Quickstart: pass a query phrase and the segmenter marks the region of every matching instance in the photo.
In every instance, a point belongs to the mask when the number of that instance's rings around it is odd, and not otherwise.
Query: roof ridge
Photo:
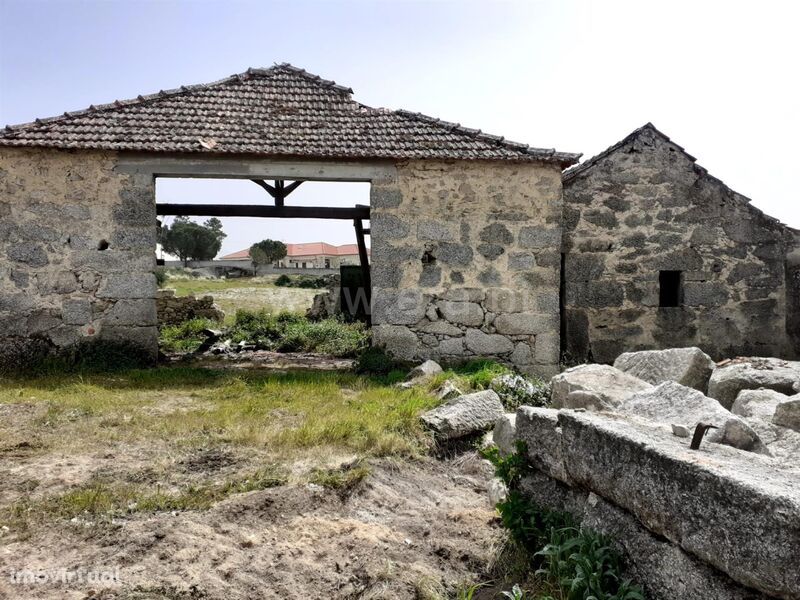
[[[634,130],[622,139],[581,163],[573,166],[565,170],[562,175],[562,179],[566,181],[585,171],[610,154],[626,144],[644,131],[652,131],[667,142],[675,146],[695,164],[697,159],[686,151],[684,147],[671,140],[671,138],[656,128],[652,122],[648,122]]]
[[[236,82],[243,82],[254,76],[259,77],[270,76],[282,70],[299,75],[308,80],[349,96],[353,94],[353,89],[337,84],[332,80],[328,80],[288,63],[275,63],[272,67],[264,68],[255,68],[251,67],[242,73],[238,73],[207,83],[184,85],[166,90],[162,89],[155,93],[139,95],[135,98],[114,101],[97,105],[93,104],[86,108],[73,111],[65,111],[63,114],[44,118],[36,118],[32,121],[13,125],[7,124],[0,130],[0,135],[5,132],[16,132],[31,127],[53,123],[128,106],[138,106],[170,97],[178,96],[192,92],[214,88]]]
[[[397,109],[392,112],[401,116],[444,127],[453,132],[486,142],[493,143],[499,146],[518,151],[532,156],[554,160],[565,164],[576,161],[581,157],[582,153],[574,153],[558,152],[554,148],[548,149],[533,147],[525,143],[508,140],[503,136],[488,134],[479,129],[467,128],[458,123],[450,122],[418,112],[414,112],[403,109]]]

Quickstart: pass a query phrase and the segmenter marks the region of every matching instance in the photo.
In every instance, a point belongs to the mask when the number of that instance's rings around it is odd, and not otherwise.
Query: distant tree
[[[254,267],[254,271],[257,271],[258,267],[265,265],[269,265],[284,258],[287,254],[287,248],[283,242],[266,239],[254,244],[250,248],[250,257]]]
[[[196,260],[200,261],[213,259],[219,251],[223,240],[226,236],[222,229],[222,222],[216,218],[209,219],[202,225],[194,222],[183,216],[178,216],[170,227],[161,227],[161,241],[164,251],[178,256],[186,266],[189,260]]]

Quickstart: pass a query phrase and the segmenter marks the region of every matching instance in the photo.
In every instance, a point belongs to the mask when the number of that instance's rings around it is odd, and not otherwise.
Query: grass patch
[[[162,350],[169,352],[192,352],[197,349],[206,338],[201,332],[205,329],[215,329],[219,328],[219,323],[211,319],[199,318],[195,318],[176,325],[170,325],[162,327],[159,332],[159,345]]]
[[[348,496],[370,473],[369,466],[362,461],[359,460],[339,468],[331,469],[314,469],[309,478],[309,482],[318,485],[335,490],[342,496]]]
[[[394,455],[417,455],[427,450],[430,441],[418,421],[419,414],[438,403],[422,390],[401,390],[387,386],[377,379],[346,372],[297,371],[280,373],[252,371],[230,371],[184,367],[162,367],[114,374],[54,375],[34,379],[20,378],[3,381],[0,385],[0,403],[46,403],[47,410],[39,425],[54,433],[52,443],[64,446],[80,441],[81,445],[113,440],[161,439],[170,441],[185,440],[191,443],[231,443],[287,450],[328,446],[380,456]],[[151,410],[176,397],[183,399],[182,411],[173,412]],[[112,427],[98,426],[104,419],[118,424]]]
[[[274,464],[246,476],[241,476],[223,483],[187,486],[172,493],[164,492],[159,488],[145,487],[128,484],[115,485],[99,482],[92,482],[64,493],[33,501],[25,499],[15,503],[0,513],[0,526],[5,525],[19,532],[24,532],[33,523],[56,519],[69,520],[74,518],[107,520],[133,513],[196,510],[203,510],[232,495],[284,485],[288,480],[287,474]]]

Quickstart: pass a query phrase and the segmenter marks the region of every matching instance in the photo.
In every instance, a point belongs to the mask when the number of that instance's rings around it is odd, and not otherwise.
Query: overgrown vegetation
[[[328,287],[328,278],[305,275],[300,275],[290,276],[286,274],[282,274],[276,278],[275,285],[279,287],[292,287],[314,289],[320,289]]]
[[[161,328],[159,334],[159,345],[161,349],[167,352],[191,352],[197,349],[206,338],[201,332],[206,329],[218,329],[219,323],[210,319],[200,318],[195,318],[181,323],[177,325],[169,325]]]
[[[33,339],[22,341],[18,349],[8,354],[16,358],[12,361],[0,361],[0,375],[15,375],[40,376],[49,374],[69,372],[76,373],[108,372],[121,371],[151,365],[154,361],[154,357],[142,347],[128,341],[120,340],[86,339],[64,348],[56,348],[42,340]]]
[[[255,344],[259,349],[272,350],[280,352],[317,352],[342,357],[355,356],[368,346],[369,330],[362,323],[348,323],[332,318],[312,322],[304,316],[293,313],[285,312],[274,314],[268,311],[255,311],[241,310],[236,313],[235,320],[229,332],[230,338],[234,344],[243,341]]]
[[[525,498],[518,488],[519,481],[529,468],[524,443],[518,442],[517,452],[504,458],[495,448],[483,452],[484,456],[494,464],[497,476],[505,482],[509,490],[506,498],[497,505],[503,525],[509,532],[512,540],[533,577],[522,585],[532,588],[526,592],[520,586],[507,596],[515,599],[548,600],[645,600],[641,589],[623,577],[623,558],[608,537],[578,525],[571,514],[542,508]]]

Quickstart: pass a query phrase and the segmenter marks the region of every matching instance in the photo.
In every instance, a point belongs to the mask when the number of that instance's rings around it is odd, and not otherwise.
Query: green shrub
[[[155,275],[158,288],[162,288],[168,280],[168,276],[165,268],[160,267],[155,269]]]
[[[283,274],[277,277],[275,281],[275,285],[281,287],[286,287],[290,286],[292,282],[290,276]]]
[[[318,321],[311,321],[301,315],[285,312],[274,315],[266,311],[239,310],[236,314],[234,323],[229,333],[233,343],[244,341],[255,344],[259,349],[271,350],[281,352],[318,352],[341,357],[355,356],[366,347],[369,339],[369,332],[362,323],[345,323],[336,319],[326,319]]]
[[[385,376],[394,371],[401,371],[406,370],[407,365],[397,360],[390,355],[382,348],[371,346],[362,351],[358,356],[355,367],[357,373],[370,375]]]
[[[470,386],[475,389],[488,389],[492,380],[501,375],[514,373],[511,369],[503,365],[492,360],[484,359],[473,360],[458,366],[453,369],[455,373],[466,377]]]
[[[176,325],[165,326],[161,328],[159,335],[159,345],[164,351],[171,352],[190,352],[196,350],[206,338],[201,332],[205,329],[216,329],[220,324],[210,319],[200,318],[195,318]]]
[[[319,289],[328,287],[328,279],[324,277],[320,277],[304,275],[299,275],[292,277],[282,273],[275,281],[275,285],[281,287],[291,287],[313,289]]]

